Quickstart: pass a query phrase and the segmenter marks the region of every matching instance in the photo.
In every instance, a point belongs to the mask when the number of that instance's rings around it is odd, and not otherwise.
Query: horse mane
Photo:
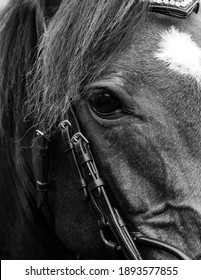
[[[35,21],[35,13],[38,6],[38,1],[18,0],[12,0],[0,14],[0,112],[0,133],[1,137],[0,144],[0,155],[1,159],[0,168],[0,176],[1,180],[0,187],[0,210],[2,214],[0,221],[0,243],[1,247],[0,254],[9,251],[12,246],[13,238],[20,239],[22,233],[18,231],[18,226],[24,230],[23,242],[29,245],[39,239],[41,248],[45,248],[49,258],[57,256],[57,258],[64,258],[68,252],[60,243],[54,232],[51,231],[41,211],[36,208],[34,199],[30,192],[34,184],[32,172],[28,163],[30,162],[30,148],[22,147],[21,141],[12,141],[11,137],[15,135],[15,126],[21,119],[24,100],[26,99],[27,73],[33,65],[36,58],[37,41]],[[15,249],[15,255],[22,250],[21,243]],[[29,234],[32,234],[33,240],[30,240]]]
[[[15,119],[17,119],[22,109],[22,104],[25,97],[26,87],[26,73],[28,70],[34,55],[34,47],[37,43],[37,39],[34,31],[35,25],[35,12],[37,4],[37,1],[26,1],[28,0],[20,1],[21,0],[13,1],[15,0],[9,2],[5,9],[1,12],[0,25],[0,54],[1,52],[0,61],[0,129],[1,131],[5,130],[6,123],[7,124],[11,125]]]
[[[148,5],[148,1],[129,0],[87,0],[83,1],[79,0],[62,1],[58,11],[49,25],[46,31],[39,47],[40,55],[35,66],[34,75],[27,100],[26,105],[27,114],[32,115],[34,120],[37,125],[45,124],[45,130],[50,131],[57,122],[59,118],[63,118],[71,103],[79,98],[86,83],[93,80],[102,73],[107,62],[123,50],[130,44],[133,37],[133,31],[144,17]]]

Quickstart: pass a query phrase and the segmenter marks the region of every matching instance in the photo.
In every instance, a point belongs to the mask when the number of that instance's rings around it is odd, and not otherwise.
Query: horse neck
[[[26,97],[26,83],[25,78],[33,63],[36,55],[35,51],[38,43],[37,39],[35,17],[38,2],[36,1],[19,0],[13,2],[2,15],[0,23],[1,28],[0,39],[0,47],[1,51],[0,64],[0,70],[1,74],[0,83],[0,127],[5,132],[0,140],[0,226],[0,250],[1,258],[41,259],[58,258],[72,259],[72,255],[59,243],[54,231],[50,229],[47,223],[42,211],[38,209],[34,192],[35,184],[32,172],[32,155],[31,150],[33,131],[30,130],[31,124],[23,124],[22,106]]]
[[[4,250],[7,257],[10,255],[11,258],[16,258],[15,254],[19,254],[19,251],[23,253],[23,248],[25,244],[22,246],[23,243],[26,243],[26,237],[34,234],[30,234],[30,230],[33,224],[32,211],[30,208],[31,197],[28,194],[28,187],[26,183],[28,178],[28,174],[24,170],[22,163],[25,159],[23,159],[20,151],[18,145],[15,145],[14,140],[6,133],[1,140],[0,156],[1,160],[0,165],[0,174],[1,182],[0,193],[1,191],[0,200],[0,205],[2,216],[0,220],[1,222],[1,240],[4,240]],[[17,250],[12,250],[16,245]]]

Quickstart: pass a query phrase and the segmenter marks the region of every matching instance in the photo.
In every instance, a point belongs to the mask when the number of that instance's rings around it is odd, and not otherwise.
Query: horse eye
[[[119,100],[111,93],[107,91],[101,89],[99,90],[98,90],[89,96],[88,101],[93,110],[97,113],[101,115],[106,115],[104,116],[110,115],[116,112],[121,110],[121,105]]]

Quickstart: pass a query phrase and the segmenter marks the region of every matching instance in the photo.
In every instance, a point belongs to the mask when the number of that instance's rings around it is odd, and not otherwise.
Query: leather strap
[[[37,136],[36,145],[37,143],[36,152],[36,166],[35,170],[36,174],[36,180],[37,200],[37,204],[38,208],[42,208],[45,204],[47,193],[49,187],[48,183],[49,155],[49,140],[40,130],[36,130]]]
[[[104,239],[105,243],[111,248],[118,254],[117,250],[121,248],[125,255],[127,259],[142,259],[133,239],[126,227],[126,226],[119,214],[117,210],[113,208],[107,195],[105,189],[105,185],[104,181],[100,177],[92,154],[89,147],[89,143],[85,137],[82,134],[73,109],[71,107],[69,111],[69,116],[70,122],[74,123],[75,129],[75,134],[74,131],[74,126],[72,131],[71,125],[69,125],[69,121],[67,120],[61,123],[60,127],[62,128],[62,137],[64,141],[64,146],[69,141],[74,145],[74,149],[68,149],[68,153],[72,153],[74,161],[72,164],[76,166],[76,173],[79,174],[79,180],[81,183],[81,188],[83,189],[88,202],[92,208],[98,220],[98,222],[102,235],[100,236],[108,236],[113,239],[112,241]],[[69,147],[72,146],[68,143],[67,146]],[[70,135],[70,130],[73,135]],[[65,122],[66,126],[63,126]]]

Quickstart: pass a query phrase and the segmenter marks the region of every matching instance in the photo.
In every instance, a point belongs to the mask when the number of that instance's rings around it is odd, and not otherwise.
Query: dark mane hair
[[[22,1],[18,0],[16,1],[10,1],[0,15],[0,88],[0,131],[5,130],[5,123],[13,124],[13,120],[17,119],[19,114],[22,114],[22,106],[26,91],[26,74],[32,62],[34,50],[34,46],[37,44],[34,30],[35,28],[35,12],[37,4],[37,1]]]
[[[39,47],[40,54],[33,70],[30,75],[30,67],[33,61],[34,51],[36,40],[33,30],[35,28],[34,23],[35,10],[39,1],[12,1],[4,11],[1,21],[0,48],[1,55],[0,62],[0,128],[3,129],[4,117],[12,116],[12,120],[17,118],[18,114],[22,112],[23,105],[26,104],[26,116],[31,116],[34,120],[35,124],[45,123],[47,131],[55,124],[59,117],[63,117],[71,101],[75,100],[79,97],[83,87],[86,83],[98,76],[102,72],[107,61],[127,46],[130,41],[134,28],[143,17],[145,11],[148,5],[147,1],[125,0],[84,0],[74,0],[62,1],[58,11],[50,23]],[[28,97],[25,96],[26,76],[29,71],[28,77],[32,79],[28,92]]]

